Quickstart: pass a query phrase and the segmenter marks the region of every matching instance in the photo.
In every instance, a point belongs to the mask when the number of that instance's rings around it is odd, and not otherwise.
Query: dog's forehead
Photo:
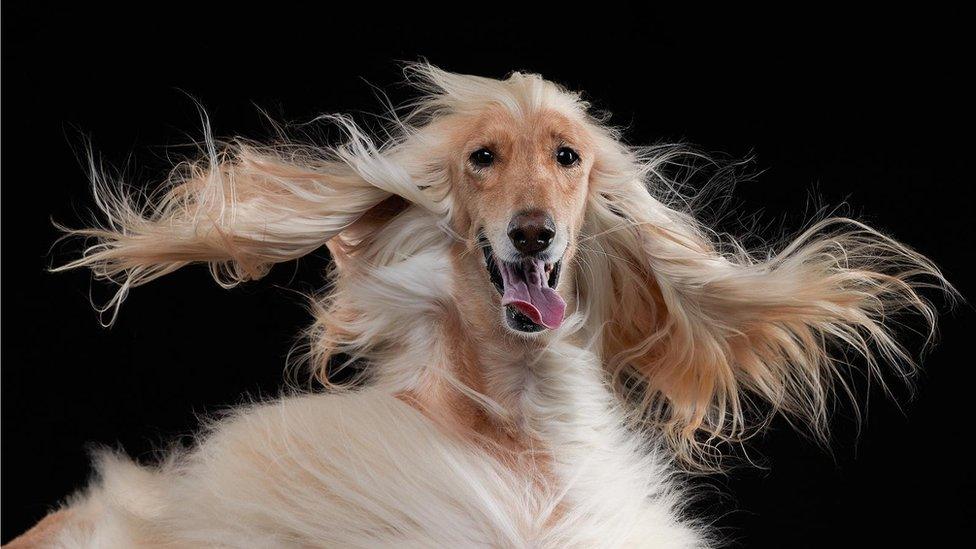
[[[506,146],[517,144],[547,143],[555,141],[584,146],[589,143],[590,139],[584,122],[556,109],[548,108],[530,112],[513,112],[504,108],[490,108],[469,118],[462,127],[463,139],[466,148],[476,148],[487,145]]]

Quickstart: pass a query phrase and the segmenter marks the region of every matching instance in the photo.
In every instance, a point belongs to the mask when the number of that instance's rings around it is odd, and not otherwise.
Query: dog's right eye
[[[490,166],[494,161],[494,155],[488,148],[481,148],[472,153],[469,158],[471,163],[477,168],[484,168]]]

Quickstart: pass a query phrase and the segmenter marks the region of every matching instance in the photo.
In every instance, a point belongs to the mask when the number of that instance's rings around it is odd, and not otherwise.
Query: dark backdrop
[[[363,9],[240,2],[220,9],[162,3],[127,8],[42,7],[3,3],[2,324],[2,538],[8,541],[84,482],[89,471],[85,447],[116,444],[138,458],[193,429],[199,415],[239,402],[244,394],[274,395],[281,385],[284,356],[309,317],[294,291],[318,288],[326,252],[277,268],[263,281],[225,292],[200,268],[190,268],[133,292],[113,329],[100,328],[88,300],[108,295],[83,272],[52,275],[45,268],[70,256],[76,245],[48,250],[58,236],[50,219],[80,226],[91,201],[77,154],[87,135],[108,164],[129,168],[130,181],[145,183],[165,173],[169,148],[200,137],[198,116],[189,94],[207,106],[217,135],[269,136],[256,105],[280,120],[305,121],[322,112],[375,112],[380,108],[372,84],[398,102],[410,96],[400,85],[397,60],[427,59],[449,70],[501,77],[514,68],[534,71],[586,93],[637,143],[682,140],[737,158],[753,155],[759,176],[741,185],[723,227],[734,229],[742,219],[758,219],[767,236],[801,228],[813,198],[861,216],[932,257],[965,294],[972,295],[973,201],[969,146],[972,58],[964,52],[964,16],[951,10],[862,12],[824,7],[765,12],[662,11],[609,5],[462,3],[441,7],[363,5]],[[976,323],[968,305],[943,315],[941,343],[927,358],[915,397],[895,384],[896,403],[857,384],[868,411],[859,434],[849,406],[838,406],[831,453],[779,424],[747,447],[765,468],[737,467],[725,476],[703,478],[702,510],[743,547],[831,547],[859,543],[891,546],[973,532],[972,388],[976,379],[968,346]]]

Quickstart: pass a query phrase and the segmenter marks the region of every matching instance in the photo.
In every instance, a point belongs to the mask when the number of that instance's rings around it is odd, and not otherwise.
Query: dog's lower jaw
[[[511,332],[521,336],[534,337],[548,329],[544,326],[537,324],[512,305],[502,306],[502,324]]]

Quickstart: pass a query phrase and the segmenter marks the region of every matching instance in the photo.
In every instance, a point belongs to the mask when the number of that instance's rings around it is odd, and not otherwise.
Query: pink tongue
[[[548,287],[548,278],[542,261],[532,259],[520,266],[513,266],[504,262],[499,262],[500,271],[503,281],[504,291],[501,302],[503,306],[512,305],[536,323],[552,329],[558,328],[563,321],[566,304],[559,294],[553,289]]]

